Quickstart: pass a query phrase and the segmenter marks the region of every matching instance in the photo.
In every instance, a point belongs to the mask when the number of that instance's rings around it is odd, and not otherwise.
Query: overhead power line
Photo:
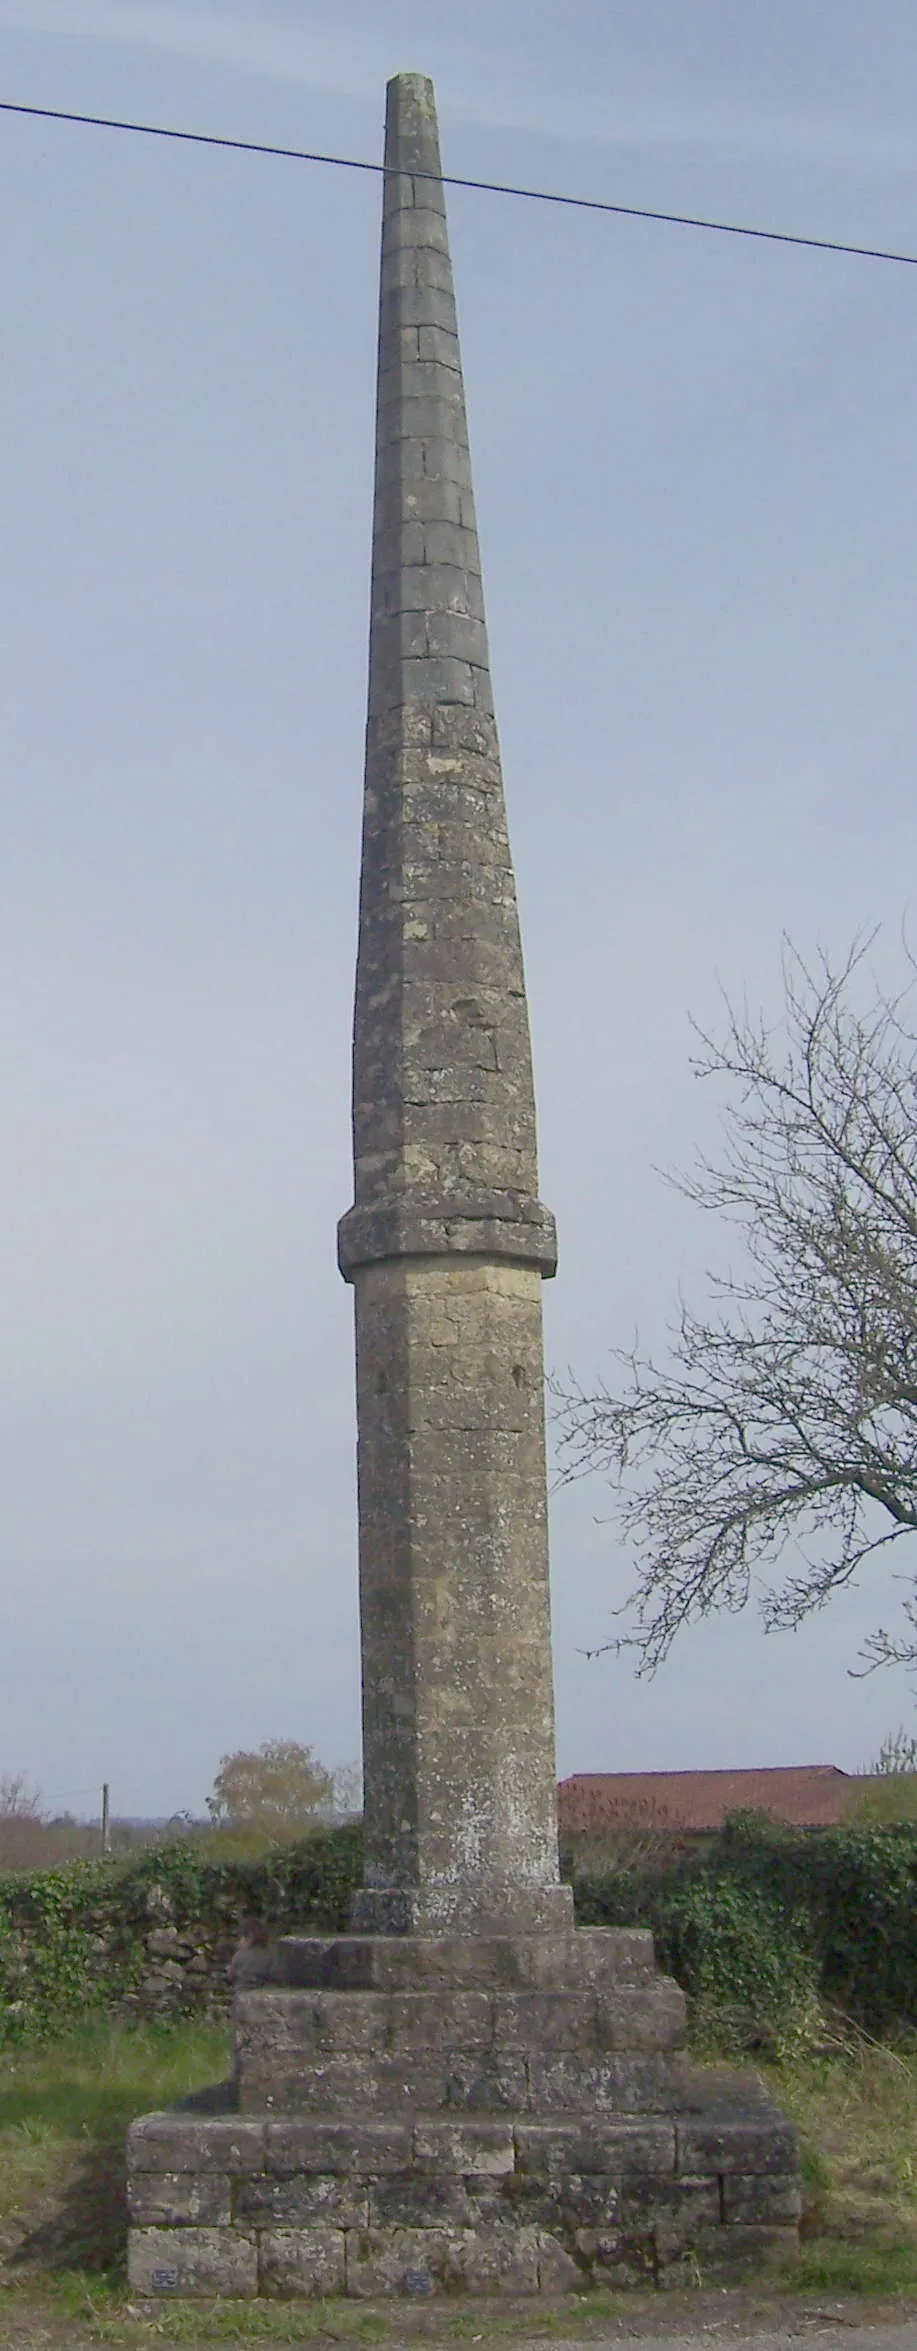
[[[711,233],[907,266],[917,266],[917,254],[738,223],[635,206],[548,190],[445,174],[437,184],[623,218],[684,227]],[[118,131],[145,137],[385,176],[387,167],[379,162],[151,124],[0,100],[0,112],[36,119]],[[438,175],[417,172],[415,178],[434,178]]]

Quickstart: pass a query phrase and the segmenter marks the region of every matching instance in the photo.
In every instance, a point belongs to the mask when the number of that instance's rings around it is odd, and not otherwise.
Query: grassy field
[[[798,2124],[801,2138],[805,2197],[800,2282],[820,2292],[917,2293],[917,2051],[880,2045],[847,2031],[830,2054],[805,2057],[762,2069],[780,2103]]]
[[[174,2304],[151,2324],[132,2312],[124,2283],[123,2151],[127,2125],[134,2115],[168,2103],[227,2073],[230,2040],[225,2029],[188,2024],[170,2027],[95,2026],[46,2048],[0,2053],[0,2342],[51,2347],[94,2339],[124,2343],[159,2340],[301,2342],[313,2336],[365,2343],[432,2332],[442,2340],[481,2340],[481,2305],[410,2314],[353,2306],[230,2305],[208,2313]],[[885,2305],[917,2297],[917,2056],[848,2035],[828,2054],[801,2057],[765,2069],[776,2096],[801,2126],[806,2202],[801,2263],[791,2291],[811,2297],[879,2297]],[[640,2297],[583,2296],[576,2305],[576,2332],[640,2319]],[[570,2335],[570,2302],[557,2311],[527,2308],[523,2332]],[[487,2308],[487,2341],[520,2331],[521,2318]],[[645,2313],[648,2332],[658,2323]]]

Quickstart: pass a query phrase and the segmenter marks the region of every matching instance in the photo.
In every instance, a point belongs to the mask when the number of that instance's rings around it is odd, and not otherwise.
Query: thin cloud
[[[772,112],[727,96],[713,101],[693,91],[647,92],[636,75],[618,71],[614,92],[569,90],[554,79],[547,100],[541,87],[523,87],[516,59],[511,84],[501,88],[495,59],[489,58],[488,93],[466,79],[467,50],[429,30],[424,36],[429,62],[439,72],[443,114],[483,127],[622,151],[703,149],[765,159],[798,160],[836,170],[885,175],[912,174],[917,156],[912,139],[884,124],[866,123],[843,116]],[[52,35],[145,50],[299,86],[339,98],[378,104],[381,87],[392,68],[391,43],[373,32],[365,17],[351,38],[337,30],[294,27],[266,14],[262,6],[248,14],[217,6],[178,5],[171,0],[61,0],[0,0],[0,26],[19,33]]]
[[[261,15],[245,19],[210,8],[136,3],[127,12],[121,0],[0,0],[0,26],[23,33],[51,34],[142,49],[294,83],[342,97],[363,98],[377,94],[379,80],[370,43],[363,37],[357,45],[330,35],[286,27]]]

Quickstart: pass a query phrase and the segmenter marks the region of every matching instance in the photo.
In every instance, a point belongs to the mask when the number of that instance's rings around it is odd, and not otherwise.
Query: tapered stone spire
[[[541,1277],[555,1271],[554,1221],[537,1199],[535,1110],[523,969],[490,677],[464,400],[433,91],[425,77],[399,74],[388,86],[382,250],[370,670],[353,1087],[355,1203],[339,1227],[340,1266],[356,1293],[366,1879],[357,1922],[390,1931],[562,1926],[570,1897],[558,1884],[544,1445]]]

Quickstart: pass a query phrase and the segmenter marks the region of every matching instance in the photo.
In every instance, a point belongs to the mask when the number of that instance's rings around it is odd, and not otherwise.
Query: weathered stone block
[[[656,2274],[656,2251],[652,2232],[640,2238],[619,2228],[606,2230],[583,2227],[575,2231],[573,2242],[578,2262],[590,2273],[593,2284],[628,2288],[655,2283]]]
[[[686,2247],[708,2243],[711,2232],[717,2237],[722,2233],[719,2180],[713,2179],[663,2181],[656,2179],[643,2182],[631,2181],[623,2188],[621,2212],[626,2237],[640,2236],[652,2229],[659,2259],[672,2259]]]
[[[543,2225],[571,2240],[576,2230],[584,2227],[606,2229],[620,2226],[622,2207],[622,2190],[620,2181],[606,2174],[565,2172],[543,2175],[533,2172],[518,2172],[505,2184],[507,2210],[511,2206],[517,2221]]]
[[[570,2252],[548,2230],[538,2229],[537,2234],[537,2256],[538,2288],[541,2293],[557,2294],[572,2290],[581,2290],[585,2282],[582,2268]]]
[[[413,204],[409,202],[402,208],[392,210],[386,222],[386,245],[388,251],[396,251],[413,246],[427,247],[442,254],[448,254],[448,240],[443,212],[430,207],[421,199]]]
[[[411,2115],[418,2108],[436,2110],[443,2102],[443,2061],[437,2052],[429,2056],[407,2054],[401,2059],[351,2056],[305,2066],[297,2059],[242,2063],[239,2072],[239,2102],[244,2113],[335,2115],[345,2112]]]
[[[235,2220],[242,2225],[263,2228],[310,2228],[326,2222],[333,2228],[366,2227],[369,2222],[369,2192],[358,2176],[350,2179],[341,2174],[303,2173],[290,2177],[260,2175],[238,2181],[235,2193]]]
[[[265,2167],[268,2172],[282,2176],[302,2171],[370,2175],[406,2169],[412,2160],[413,2134],[412,2122],[398,2123],[391,2120],[320,2120],[306,2117],[268,2123],[265,2134]]]
[[[388,562],[391,532],[397,528],[402,520],[414,520],[434,524],[441,520],[460,528],[468,528],[465,512],[468,492],[464,486],[438,481],[426,481],[421,474],[406,482],[395,476],[378,481],[374,536],[376,548],[382,547],[384,560]],[[389,734],[394,735],[400,726],[405,713],[397,705],[389,715]],[[369,737],[370,751],[374,754],[378,740],[374,724]]]
[[[657,1978],[653,1939],[649,1930],[636,1929],[576,1927],[570,1939],[568,1982],[593,1986],[598,1990],[611,1990],[623,1986],[655,1982]]]
[[[463,2233],[439,2229],[406,2228],[385,2231],[347,2232],[347,2294],[362,2298],[433,2292],[442,2283],[459,2281]]]
[[[235,2115],[203,2118],[164,2110],[142,2117],[131,2125],[128,2138],[128,2167],[131,2172],[154,2171],[171,2173],[214,2171],[234,2174],[262,2169],[264,2160],[264,2123]]]
[[[439,611],[428,604],[426,614],[426,641],[430,654],[440,656],[451,656],[474,665],[487,667],[487,642],[483,620],[453,606]],[[505,854],[502,827],[498,827],[498,842],[487,841],[491,859],[497,847]],[[480,852],[487,838],[482,829],[478,832],[477,843]]]
[[[621,2292],[645,2290],[659,2285],[660,2281],[656,2261],[655,2248],[651,2244],[632,2248],[626,2256],[610,2256],[594,2261],[591,2281],[595,2289]]]
[[[467,2292],[475,2294],[504,2294],[526,2296],[539,2292],[539,2262],[542,2234],[538,2227],[522,2227],[511,2230],[494,2229],[475,2232],[461,2250],[458,2267],[458,2279]]]
[[[393,478],[396,468],[405,483],[418,478],[443,480],[463,488],[470,486],[470,461],[467,447],[451,433],[431,431],[421,437],[400,439],[380,446],[379,454],[380,464],[385,468],[388,459],[388,478]],[[425,699],[433,703],[455,698],[433,688]],[[445,414],[441,421],[448,422]]]
[[[389,2007],[384,1995],[367,1993],[357,2000],[324,1988],[311,1992],[283,1988],[277,1991],[259,1990],[238,1993],[232,2005],[237,2047],[244,2062],[249,2056],[256,2061],[262,2053],[289,2053],[292,2057],[361,2055],[386,2046]]]
[[[515,2127],[516,2158],[520,2171],[563,2176],[566,2171],[607,2173],[621,2180],[643,2176],[674,2177],[675,2164],[675,2127],[671,2119],[624,2119],[609,2122],[585,2113],[566,2120],[518,2122]]]
[[[475,2051],[467,2053],[451,2052],[446,2062],[443,2089],[445,2106],[462,2109],[490,2111],[526,2111],[531,2103],[528,2074],[525,2062],[518,2054],[504,2052],[491,2058]]]
[[[438,2046],[471,2046],[487,2044],[492,2037],[492,2003],[484,1991],[450,1989],[433,1992],[419,1987],[405,1992],[338,1991],[322,1988],[311,1994],[292,1991],[243,1993],[235,2003],[237,2042],[243,2067],[278,2062],[281,2054],[292,2064],[322,2063],[329,2059],[375,2059],[427,2053]]]
[[[722,2187],[723,2218],[726,2223],[777,2224],[797,2224],[801,2215],[802,2203],[798,2177],[792,2174],[780,2175],[759,2173],[746,2175],[728,2173],[723,2176]]]
[[[400,289],[395,295],[383,292],[381,318],[382,332],[388,332],[390,320],[419,327],[420,331],[441,331],[450,343],[457,342],[455,304],[452,292],[417,285]]]
[[[374,591],[380,612],[454,612],[480,618],[469,599],[474,598],[476,606],[482,602],[480,584],[473,574],[457,566],[429,563],[421,557],[414,565],[402,561],[397,571],[377,578]],[[416,787],[435,780],[436,771],[430,768],[433,753],[411,754],[415,764],[412,779]],[[453,773],[451,784],[454,794],[456,779]]]
[[[231,2217],[231,2192],[229,2174],[191,2170],[183,2172],[143,2171],[130,2174],[127,2181],[128,2216],[135,2226],[176,2227],[190,2225],[228,2225]]]
[[[450,328],[434,322],[424,321],[417,327],[418,345],[418,354],[421,359],[436,361],[441,365],[456,370],[460,369],[460,357],[457,333]]]
[[[655,1982],[633,1987],[622,1985],[613,1991],[597,1993],[597,2035],[600,2047],[614,2051],[650,2052],[679,2048],[683,2042],[686,2028],[686,2006],[684,1992],[670,1979],[660,1976]]]
[[[745,2120],[734,2115],[728,2118],[677,2118],[677,2168],[679,2172],[697,2175],[709,2172],[748,2174],[774,2173],[785,2175],[796,2171],[798,2162],[798,2144],[796,2130],[773,2110],[773,2114],[760,2119]]]
[[[467,439],[460,380],[455,372],[436,369],[436,390],[429,395],[419,397],[405,396],[379,415],[378,428],[378,445],[381,451],[387,442],[399,443],[399,458],[407,471],[425,472],[426,467],[414,467],[413,457],[417,444],[422,444],[425,455],[431,448],[448,446],[462,454],[467,454]],[[452,471],[449,478],[461,481],[461,472]]]
[[[664,2108],[668,2085],[664,2060],[645,2055],[609,2054],[594,2064],[575,2055],[533,2052],[528,2061],[531,2086],[530,2105],[535,2111],[557,2109],[573,2112],[578,2110],[638,2112],[642,2109]]]
[[[596,1996],[590,1991],[546,1991],[526,1993],[499,1993],[493,2002],[493,2025],[495,2046],[501,2050],[582,2051],[595,2060],[598,2054],[596,2023]]]
[[[460,2124],[426,2120],[415,2125],[413,2136],[414,2162],[425,2170],[438,2169],[464,2176],[477,2175],[493,2177],[513,2172],[515,2161],[513,2129],[511,2124],[486,2121],[468,2121]]]
[[[317,2225],[308,2227],[265,2231],[260,2240],[261,2290],[264,2294],[281,2297],[311,2296],[343,2292],[346,2280],[345,2232],[339,2228]]]
[[[403,699],[426,702],[443,701],[471,705],[474,699],[474,675],[471,665],[465,660],[447,656],[424,658],[402,658],[399,667],[399,681]],[[447,896],[446,877],[440,876],[436,895]],[[424,892],[413,891],[413,895],[426,894],[427,887],[432,887],[432,877],[424,876]]]
[[[464,2181],[459,2175],[449,2172],[411,2170],[405,2173],[384,2175],[372,2183],[369,2193],[369,2225],[376,2230],[392,2227],[471,2227],[475,2216]]]
[[[255,2237],[232,2228],[184,2227],[173,2229],[143,2226],[129,2231],[128,2280],[132,2292],[145,2296],[184,2296],[213,2295],[248,2298],[258,2293],[258,2257]]]
[[[395,2057],[404,2052],[428,2052],[438,2046],[442,2049],[457,2047],[466,2049],[489,2044],[493,2030],[491,1999],[485,1990],[444,1990],[393,1994],[388,1999],[387,2036],[386,2046]]]

